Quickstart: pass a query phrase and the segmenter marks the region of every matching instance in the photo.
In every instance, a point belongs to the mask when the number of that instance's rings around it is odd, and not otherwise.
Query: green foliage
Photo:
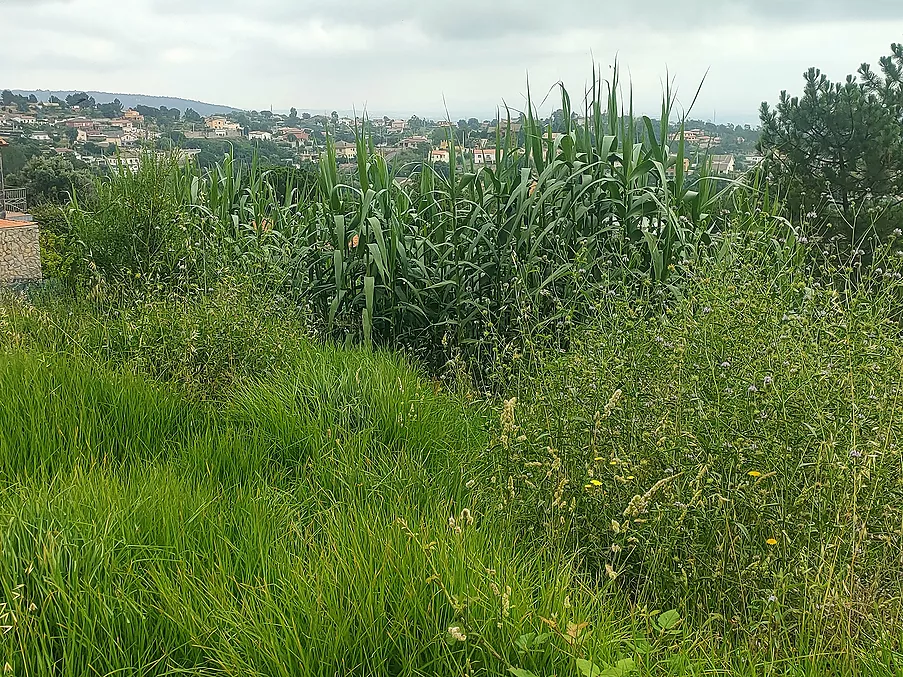
[[[88,197],[93,186],[93,176],[82,164],[81,168],[76,168],[71,160],[61,155],[36,155],[28,159],[17,175],[12,177],[11,184],[27,188],[29,201],[34,204],[50,203],[61,204],[68,203],[73,197],[84,198]]]
[[[276,168],[238,146],[206,167],[148,155],[137,173],[116,170],[64,207],[42,209],[45,270],[71,283],[6,294],[0,301],[0,444],[0,657],[17,673],[511,675],[536,676],[897,674],[901,615],[900,346],[903,262],[894,239],[865,259],[824,238],[805,239],[810,219],[788,222],[776,186],[760,171],[717,191],[714,179],[685,175],[682,130],[671,143],[673,91],[667,87],[658,124],[623,105],[615,68],[612,83],[594,76],[579,126],[565,88],[551,128],[539,122],[530,99],[515,128],[503,120],[495,129],[498,163],[478,167],[452,147],[448,168],[414,167],[405,177],[375,151],[366,120],[354,133],[356,159],[339,168],[333,139],[315,172]],[[444,376],[480,375],[479,391],[462,376],[456,398],[409,366],[410,355]],[[895,62],[887,61],[882,81],[863,73],[870,88],[892,94]],[[405,349],[405,359],[372,346]]]
[[[186,268],[185,256],[189,219],[181,205],[186,188],[183,172],[173,157],[156,158],[147,154],[142,159],[141,168],[134,174],[122,166],[111,172],[109,176],[94,180],[92,194],[80,200],[72,201],[67,210],[68,229],[74,246],[86,265],[81,274],[103,284],[130,284],[133,280],[165,279],[172,284]]]
[[[793,252],[800,246],[792,241],[767,249],[737,246],[731,261],[699,268],[687,282],[683,301],[665,306],[649,300],[601,301],[595,327],[576,337],[566,356],[537,355],[536,373],[522,382],[503,411],[497,447],[501,461],[498,483],[517,523],[541,542],[562,541],[581,548],[590,572],[627,592],[639,604],[671,604],[699,621],[738,623],[747,632],[779,642],[817,627],[820,637],[831,643],[877,632],[891,618],[899,621],[901,522],[899,393],[901,386],[899,333],[901,260],[890,246],[862,284],[843,290],[812,277]],[[674,631],[679,616],[670,611],[655,620],[660,631]]]
[[[903,186],[903,45],[893,44],[891,55],[880,59],[880,75],[865,64],[859,69],[860,80],[851,75],[844,82],[833,83],[815,67],[806,72],[804,94],[800,97],[791,97],[785,90],[774,110],[764,102],[761,109],[762,129],[761,148],[768,153],[773,174],[787,185],[792,207],[799,213],[821,213],[822,219],[834,223],[829,229],[857,240],[865,234],[856,230],[861,211],[866,208],[883,212],[897,203]],[[886,230],[895,226],[896,211],[878,221]]]
[[[482,442],[461,409],[395,359],[365,353],[310,349],[283,375],[244,385],[214,411],[188,403],[158,387],[65,360],[8,354],[0,363],[0,426],[10,432],[0,442],[5,487],[0,500],[4,549],[0,555],[7,630],[0,639],[0,659],[27,673],[140,670],[149,675],[191,671],[292,675],[329,674],[351,668],[364,674],[459,674],[467,663],[489,674],[501,674],[512,632],[533,625],[534,614],[559,614],[567,594],[584,614],[593,600],[569,586],[566,561],[518,554],[489,521],[453,528],[447,522],[471,500],[462,485],[448,492]],[[461,625],[473,640],[451,647],[444,639],[448,626]],[[550,667],[567,659],[550,646],[534,662]],[[492,587],[515,587],[504,611]]]
[[[899,577],[885,556],[895,549],[896,508],[893,446],[870,445],[885,430],[894,445],[895,349],[878,317],[893,298],[875,287],[876,302],[833,322],[822,313],[838,303],[833,293],[765,279],[751,261],[695,275],[686,301],[657,319],[661,307],[607,300],[593,329],[561,356],[531,353],[543,371],[527,379],[508,420],[509,449],[487,443],[480,405],[468,408],[390,354],[316,346],[304,322],[269,294],[230,280],[196,303],[146,287],[89,302],[48,294],[8,296],[0,306],[0,458],[4,487],[0,494],[0,580],[5,600],[0,656],[18,671],[53,672],[52,666],[165,674],[178,670],[262,674],[462,674],[624,674],[761,674],[789,664],[796,674],[884,674],[899,658],[872,623],[868,596],[850,608],[835,585],[824,610],[798,610],[793,563],[805,562],[815,584],[819,565],[834,562],[841,582],[852,565],[861,591],[889,594]],[[777,581],[776,600],[737,621],[705,616],[723,595],[734,595],[733,567],[763,551],[770,556],[741,574],[739,599],[754,601],[757,583]],[[682,472],[620,536],[604,523],[611,515],[624,524],[623,506],[678,462]],[[630,605],[641,589],[651,604],[674,596],[692,615]],[[713,576],[708,569],[719,538],[730,538],[725,576]],[[848,453],[845,418],[863,411],[856,427],[862,458]],[[729,397],[722,389],[761,380],[761,393]],[[844,407],[843,392],[861,392],[871,409]],[[704,496],[694,501],[699,463],[710,465]],[[613,561],[615,586],[586,573]],[[688,582],[671,557],[691,556]],[[886,631],[897,628],[892,606],[882,606]],[[868,588],[873,571],[886,566],[880,586]],[[841,368],[823,375],[826,353]],[[608,451],[631,466],[610,467]],[[856,624],[836,623],[838,608]],[[562,461],[543,460],[550,446]],[[612,405],[609,388],[624,388]]]
[[[230,279],[218,281],[216,288],[186,297],[177,293],[162,294],[151,286],[128,288],[82,301],[68,296],[59,298],[53,290],[27,298],[11,296],[0,309],[0,347],[66,355],[75,350],[93,362],[121,368],[176,385],[199,400],[219,397],[241,380],[285,369],[302,350],[308,350],[312,332],[298,308],[260,289],[253,282]]]
[[[339,340],[410,347],[438,365],[459,353],[476,354],[488,335],[512,342],[526,333],[556,334],[590,312],[591,299],[617,284],[633,287],[648,281],[670,286],[687,263],[718,252],[719,196],[706,176],[691,182],[683,172],[683,143],[673,153],[667,140],[674,93],[666,91],[660,125],[622,109],[616,72],[612,83],[595,80],[582,127],[572,126],[568,92],[560,89],[568,133],[554,140],[529,109],[524,121],[525,149],[516,148],[510,128],[496,136],[499,160],[494,166],[477,168],[466,160],[462,174],[454,157],[446,174],[424,166],[405,180],[396,176],[362,130],[357,130],[357,162],[353,174],[338,171],[334,146],[329,143],[315,191],[303,179],[266,169],[256,154],[246,164],[233,154],[204,171],[156,162],[133,177],[121,174],[101,183],[93,205],[74,206],[71,220],[100,279],[152,274],[163,285],[182,285],[229,273],[264,279],[313,309],[324,330]]]
[[[3,166],[7,187],[20,186],[19,174],[28,162],[34,157],[41,155],[43,150],[39,142],[23,137],[14,137],[9,140],[9,145],[0,149],[0,154],[2,154]]]

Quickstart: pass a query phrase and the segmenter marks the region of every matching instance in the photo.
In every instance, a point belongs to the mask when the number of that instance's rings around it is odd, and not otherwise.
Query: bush
[[[122,290],[116,294],[96,295],[91,300],[79,300],[59,295],[53,289],[27,297],[11,296],[0,307],[0,347],[36,350],[55,353],[88,355],[97,362],[131,370],[158,380],[180,385],[198,397],[218,397],[240,380],[265,374],[285,367],[300,352],[309,346],[311,334],[303,312],[283,299],[259,293],[251,282],[231,280],[220,280],[216,288],[190,298],[152,288]]]

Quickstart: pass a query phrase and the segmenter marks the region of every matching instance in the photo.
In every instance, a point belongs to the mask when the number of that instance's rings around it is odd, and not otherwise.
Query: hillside
[[[183,112],[188,108],[192,108],[200,114],[205,116],[220,113],[227,113],[238,109],[231,107],[175,97],[155,96],[139,94],[131,94],[91,91],[85,92],[99,103],[112,101],[118,98],[126,108],[142,105],[158,108],[162,106],[178,109]],[[34,95],[41,101],[47,101],[52,95],[62,99],[78,90],[17,90],[12,90],[16,94],[26,96]]]

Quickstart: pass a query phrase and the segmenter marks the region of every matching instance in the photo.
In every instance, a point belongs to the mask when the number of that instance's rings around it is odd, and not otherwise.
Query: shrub
[[[59,294],[53,289],[27,296],[7,296],[6,303],[0,303],[0,347],[25,349],[66,354],[86,355],[96,362],[126,369],[184,387],[197,398],[219,397],[240,380],[284,369],[301,351],[308,349],[312,334],[304,313],[286,300],[259,292],[252,282],[230,279],[219,281],[216,288],[186,299],[176,292],[147,287],[121,290],[83,300]]]

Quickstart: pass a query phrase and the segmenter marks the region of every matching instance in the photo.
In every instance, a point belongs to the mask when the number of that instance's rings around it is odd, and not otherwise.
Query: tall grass
[[[221,275],[244,275],[309,305],[324,330],[340,340],[410,347],[430,359],[446,360],[458,351],[477,354],[488,334],[512,341],[525,333],[554,337],[562,328],[587,317],[593,298],[613,285],[640,287],[648,281],[677,288],[681,270],[688,264],[720,251],[723,191],[706,175],[690,179],[684,172],[685,143],[669,141],[676,93],[669,86],[665,89],[659,123],[633,113],[632,98],[624,105],[617,67],[609,83],[596,72],[582,104],[583,123],[575,124],[570,94],[560,85],[565,132],[553,140],[551,128],[543,128],[528,96],[520,147],[511,131],[510,114],[497,125],[498,162],[494,167],[452,166],[447,178],[426,165],[413,178],[398,180],[362,128],[358,131],[356,167],[350,172],[340,172],[331,140],[321,161],[316,192],[289,187],[277,193],[275,177],[256,163],[247,168],[229,157],[206,173],[149,158],[136,178],[118,174],[99,186],[95,203],[71,207],[72,230],[82,238],[89,267],[110,273],[124,272],[185,289],[210,288]],[[136,229],[136,238],[120,242],[120,261],[104,254],[107,240]],[[133,196],[148,194],[168,207],[138,204]],[[134,214],[142,214],[148,223],[136,223]]]
[[[529,95],[518,144],[510,124],[498,125],[496,167],[452,162],[447,176],[428,168],[399,180],[362,130],[357,135],[358,164],[343,173],[329,142],[314,190],[254,163],[249,168],[229,157],[208,171],[148,157],[138,175],[116,174],[100,183],[91,202],[69,204],[57,243],[74,285],[3,297],[0,309],[0,658],[23,674],[240,674],[547,675],[702,674],[757,675],[900,674],[899,380],[900,258],[896,240],[873,262],[856,253],[840,257],[781,217],[781,199],[758,173],[728,188],[707,175],[685,176],[682,134],[669,142],[676,95],[666,86],[659,123],[635,114],[615,71],[610,83],[593,74],[577,125],[569,93],[560,86],[564,134],[542,127]],[[410,367],[411,354],[430,366],[476,373],[497,390],[479,390],[461,378],[457,397]],[[407,349],[404,360],[383,347]]]
[[[497,444],[502,497],[523,528],[544,542],[565,540],[581,548],[590,571],[624,589],[638,604],[675,605],[701,622],[739,629],[772,645],[793,646],[799,635],[817,638],[828,649],[868,640],[899,626],[901,616],[900,447],[900,264],[895,245],[883,249],[889,255],[864,276],[874,283],[841,290],[812,276],[797,260],[799,244],[791,241],[770,252],[738,248],[730,262],[703,266],[691,276],[683,301],[665,306],[646,299],[606,299],[595,324],[578,336],[567,355],[544,357],[512,393],[518,400],[505,410]]]
[[[6,353],[0,363],[0,427],[17,433],[0,438],[0,523],[1,658],[14,674],[95,674],[410,675],[509,674],[585,674],[586,664],[622,666],[623,674],[755,674],[788,666],[795,675],[843,674],[860,658],[816,644],[778,662],[760,650],[723,645],[679,620],[660,621],[661,612],[631,609],[621,596],[582,577],[571,555],[550,543],[536,548],[519,539],[494,501],[483,427],[455,401],[418,377],[400,359],[368,352],[311,348],[280,376],[247,380],[214,409],[186,401],[170,388],[59,356]],[[858,666],[866,674],[892,674],[883,664],[895,656],[888,652]]]

